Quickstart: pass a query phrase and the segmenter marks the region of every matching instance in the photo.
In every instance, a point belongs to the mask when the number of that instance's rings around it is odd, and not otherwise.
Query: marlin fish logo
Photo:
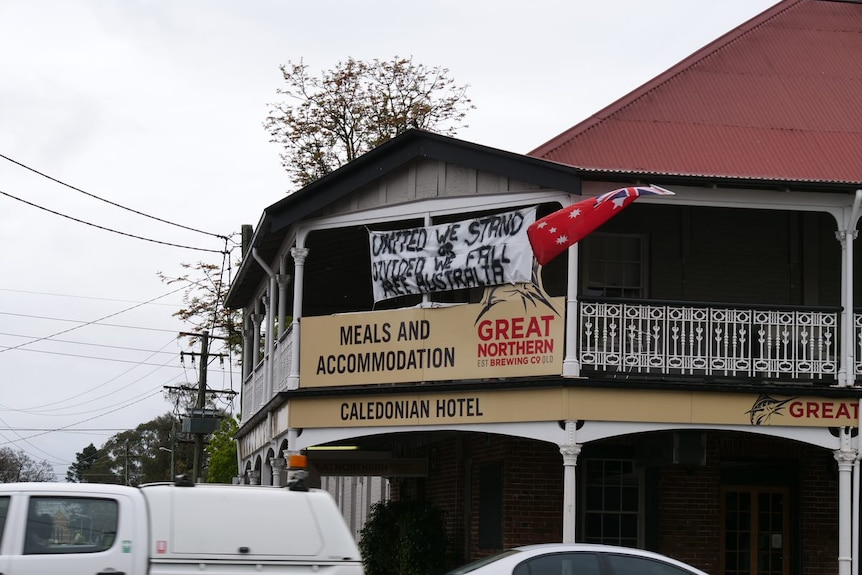
[[[780,415],[784,406],[797,398],[793,397],[783,400],[779,400],[762,393],[755,402],[750,410],[745,413],[750,414],[750,420],[752,425],[760,425],[767,424],[772,415],[776,414]]]
[[[474,325],[478,324],[482,317],[495,305],[506,302],[510,298],[520,296],[525,312],[531,307],[538,308],[540,304],[558,316],[560,315],[540,284],[535,267],[532,274],[532,281],[513,285],[500,285],[487,288],[484,295],[483,307],[476,317]]]

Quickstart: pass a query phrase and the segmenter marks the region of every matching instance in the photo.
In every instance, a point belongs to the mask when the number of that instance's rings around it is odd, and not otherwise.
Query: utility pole
[[[209,334],[208,330],[203,330],[201,337],[201,346],[199,368],[198,394],[196,405],[202,415],[205,404],[208,355]],[[193,480],[197,483],[200,479],[200,470],[203,453],[203,434],[199,432],[195,432],[193,467]]]
[[[225,358],[229,355],[220,353],[209,354],[209,339],[226,339],[228,338],[211,337],[208,330],[204,330],[200,333],[179,332],[181,336],[200,337],[201,348],[200,352],[186,352],[180,356],[190,355],[194,364],[194,357],[199,355],[199,377],[197,387],[189,386],[164,386],[168,391],[180,393],[192,391],[196,391],[195,407],[188,414],[188,429],[184,420],[183,426],[183,433],[194,433],[194,447],[192,473],[192,479],[196,482],[200,481],[203,464],[203,457],[204,437],[213,431],[202,424],[208,417],[206,406],[206,400],[207,394],[216,395],[228,395],[232,397],[237,394],[231,390],[207,390],[207,374],[208,364],[211,357]],[[176,430],[172,428],[171,445],[171,450],[176,450]],[[172,454],[172,468],[176,456]],[[173,476],[176,470],[171,470]]]

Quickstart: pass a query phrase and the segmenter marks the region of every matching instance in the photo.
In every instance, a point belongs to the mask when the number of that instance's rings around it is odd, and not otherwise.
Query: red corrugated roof
[[[830,0],[785,0],[716,40],[641,87],[533,151],[530,155],[586,169],[619,172],[862,184],[862,3]]]

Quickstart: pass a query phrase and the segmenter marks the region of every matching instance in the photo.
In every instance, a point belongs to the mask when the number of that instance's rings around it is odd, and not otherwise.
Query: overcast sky
[[[772,0],[631,0],[571,1],[449,0],[415,3],[393,0],[291,2],[287,0],[0,0],[0,179],[0,446],[9,446],[51,463],[62,481],[76,454],[92,441],[98,448],[112,435],[172,410],[162,396],[163,387],[197,383],[197,367],[180,361],[180,351],[192,351],[175,337],[186,327],[170,315],[182,305],[181,294],[159,280],[156,272],[178,275],[181,262],[221,263],[222,236],[238,232],[242,224],[257,224],[263,209],[293,190],[261,122],[283,83],[278,66],[302,60],[316,73],[350,57],[365,60],[410,57],[424,66],[448,68],[456,83],[469,85],[468,94],[475,105],[458,137],[471,142],[524,154],[654,77],[698,49],[776,3]],[[240,390],[239,367],[217,366],[208,373],[211,388]],[[117,208],[26,169],[14,162],[128,209]],[[139,215],[130,210],[199,230],[191,231]]]

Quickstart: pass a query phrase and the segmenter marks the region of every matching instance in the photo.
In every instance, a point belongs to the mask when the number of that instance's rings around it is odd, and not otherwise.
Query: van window
[[[118,525],[118,504],[115,500],[83,497],[31,497],[29,504],[24,550],[24,555],[35,554],[92,553],[107,550],[114,544]]]
[[[0,497],[0,542],[2,542],[3,533],[9,505],[9,497]]]

